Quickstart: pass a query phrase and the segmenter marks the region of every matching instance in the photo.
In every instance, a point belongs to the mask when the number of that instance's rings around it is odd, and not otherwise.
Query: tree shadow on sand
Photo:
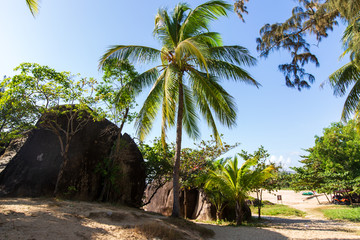
[[[256,227],[252,227],[240,226],[237,227],[233,226],[224,226],[205,224],[200,224],[203,226],[214,231],[215,235],[213,239],[229,240],[240,239],[263,240],[275,239],[280,240],[287,239],[289,238],[279,233],[264,229]]]
[[[333,221],[317,219],[294,219],[275,217],[264,217],[264,219],[268,220],[267,225],[278,229],[296,230],[309,231],[307,230],[314,231],[335,231],[333,232],[342,231],[346,231],[344,232],[350,231],[346,228],[344,228],[344,223],[337,221]]]

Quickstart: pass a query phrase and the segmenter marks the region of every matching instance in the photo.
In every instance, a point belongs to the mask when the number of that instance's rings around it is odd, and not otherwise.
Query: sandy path
[[[307,212],[307,216],[303,218],[266,217],[270,223],[266,223],[266,227],[257,228],[251,227],[227,227],[211,225],[205,225],[214,230],[216,234],[214,239],[219,240],[242,239],[255,239],[259,240],[278,239],[360,239],[360,235],[355,234],[360,232],[360,224],[346,222],[326,220],[320,212],[315,209],[321,207],[315,198],[309,198],[293,191],[287,190],[283,190],[274,194],[264,193],[263,199],[276,203],[281,203],[277,201],[277,194],[282,196],[282,204],[288,205],[303,211]],[[320,196],[319,199],[322,204],[329,204],[325,196]]]

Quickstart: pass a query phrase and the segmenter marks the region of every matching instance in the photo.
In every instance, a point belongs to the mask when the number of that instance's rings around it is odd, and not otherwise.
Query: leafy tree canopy
[[[354,121],[349,121],[348,124],[338,123],[334,123],[329,127],[324,129],[323,136],[315,136],[315,146],[306,150],[310,155],[302,157],[305,158],[301,162],[304,166],[292,168],[296,171],[294,182],[293,183],[294,187],[299,190],[315,190],[321,192],[330,193],[336,190],[352,189],[359,188],[358,183],[356,183],[356,179],[360,176],[360,137],[356,130]]]
[[[62,110],[57,106],[65,104],[72,105],[77,104],[79,110],[89,110],[89,106],[94,105],[94,100],[91,96],[91,92],[96,81],[93,79],[80,78],[80,79],[68,72],[58,72],[51,68],[34,63],[24,63],[13,69],[20,73],[10,78],[6,78],[0,82],[0,89],[3,89],[0,93],[0,132],[1,136],[0,140],[2,145],[6,145],[9,140],[19,136],[25,131],[33,128],[36,122],[43,114],[52,112],[53,113],[57,112],[60,114]],[[92,113],[98,113],[97,117],[101,118],[103,114],[100,109],[93,109]]]
[[[358,20],[360,9],[360,2],[357,0],[297,0],[298,4],[292,11],[292,15],[285,21],[281,23],[265,24],[260,31],[260,36],[257,40],[257,49],[261,54],[261,56],[266,58],[272,51],[284,50],[289,52],[292,58],[291,62],[279,65],[279,69],[284,75],[287,86],[296,88],[300,90],[304,88],[309,88],[310,84],[314,82],[315,78],[312,74],[307,72],[304,66],[309,63],[313,63],[319,67],[319,62],[317,58],[311,51],[307,36],[311,35],[316,37],[316,41],[319,42],[324,38],[328,37],[329,32],[333,30],[334,26],[338,25],[338,20],[342,20],[346,25],[351,25]],[[240,17],[243,19],[243,13],[247,13],[245,4],[249,0],[236,0],[234,6]]]
[[[130,111],[134,109],[136,104],[135,99],[135,93],[139,92],[132,88],[127,84],[139,75],[136,71],[133,65],[130,64],[128,60],[107,59],[102,67],[103,72],[104,72],[102,80],[96,87],[96,100],[104,103],[108,111],[107,118],[115,123],[119,125],[121,134],[124,125],[127,121],[129,123],[133,121],[138,114]]]

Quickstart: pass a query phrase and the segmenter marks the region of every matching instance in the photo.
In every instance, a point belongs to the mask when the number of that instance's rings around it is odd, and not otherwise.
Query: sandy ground
[[[210,228],[216,232],[215,239],[221,240],[240,239],[257,239],[261,240],[272,239],[351,239],[360,239],[360,224],[338,221],[332,221],[326,220],[318,209],[329,204],[327,199],[324,195],[318,196],[318,198],[321,204],[320,205],[315,197],[302,196],[301,192],[297,193],[289,190],[283,190],[270,194],[264,191],[263,198],[264,200],[268,200],[274,203],[282,203],[306,212],[308,214],[303,218],[266,217],[265,218],[269,220],[265,227],[258,228],[252,227],[241,227],[237,228],[231,227],[223,227],[207,225]],[[282,201],[277,201],[277,195],[281,195]]]
[[[152,226],[156,228],[160,225],[178,230],[185,239],[201,239],[196,233],[181,230],[174,225],[163,221],[165,217],[154,214],[150,214],[140,210],[124,207],[116,207],[111,205],[94,203],[65,201],[50,199],[30,199],[19,198],[15,199],[0,199],[0,240],[13,240],[17,239],[26,240],[81,240],[89,239],[106,240],[136,240],[134,239],[144,240],[148,239],[144,233],[136,227],[144,225]]]
[[[165,217],[134,209],[103,204],[81,202],[63,201],[52,199],[18,199],[0,199],[0,240],[15,239],[35,240],[60,239],[101,239],[149,239],[140,231],[136,230],[136,226],[144,224],[152,224],[169,226],[170,224],[163,221]],[[346,222],[331,221],[325,220],[317,208],[321,207],[315,198],[307,198],[298,193],[291,191],[280,191],[274,195],[265,193],[264,199],[277,203],[276,194],[282,196],[282,203],[305,211],[309,214],[303,218],[267,217],[268,221],[264,227],[238,227],[220,226],[198,223],[215,231],[214,240],[245,239],[262,239],[266,240],[285,239],[360,239],[360,225]],[[176,229],[183,232],[187,239],[202,239],[195,233]],[[318,199],[324,204],[328,201],[322,196]]]

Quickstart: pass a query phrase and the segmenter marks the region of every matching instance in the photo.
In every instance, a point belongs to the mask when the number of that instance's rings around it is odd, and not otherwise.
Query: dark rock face
[[[156,212],[166,216],[170,216],[172,212],[173,198],[173,186],[172,182],[167,182],[166,184],[159,189],[158,190],[154,196],[149,204],[144,207],[145,210],[153,212]],[[152,185],[148,185],[145,191],[145,196],[146,202],[148,201],[155,190],[153,186]]]
[[[55,136],[49,131],[41,129],[37,129],[30,132],[26,141],[16,154],[10,161],[4,170],[0,173],[0,196],[8,196],[31,197],[47,195],[51,195],[54,189],[57,174],[62,160],[61,159],[59,145]],[[4,155],[0,158],[3,159]]]
[[[180,211],[182,216],[185,217],[185,202],[186,204],[186,217],[190,219],[206,220],[213,220],[215,217],[215,210],[207,200],[204,193],[196,189],[186,190],[185,194],[183,190],[180,194]],[[168,182],[159,189],[154,196],[149,204],[144,207],[145,211],[150,211],[160,213],[166,216],[170,216],[172,212],[173,200],[173,186],[172,182]],[[145,191],[145,197],[146,201],[149,199],[155,190],[153,186],[149,185]]]
[[[107,120],[101,121],[89,121],[72,139],[69,150],[69,161],[64,170],[63,176],[59,183],[59,188],[58,192],[62,197],[88,201],[97,200],[102,192],[107,176],[103,174],[102,164],[112,155],[115,156],[114,166],[122,170],[121,179],[115,179],[112,183],[118,187],[112,189],[108,193],[110,197],[109,201],[125,203],[131,205],[136,205],[140,203],[145,186],[145,171],[144,162],[141,154],[133,140],[126,133],[121,137],[122,147],[117,151],[113,151],[119,130],[116,126]],[[0,196],[17,197],[28,197],[53,196],[54,189],[61,164],[63,160],[61,154],[59,141],[57,136],[52,131],[42,128],[40,123],[37,128],[33,130],[29,133],[25,142],[17,151],[13,146],[13,150],[8,149],[0,158],[0,163],[6,161],[11,158],[5,169],[0,174]]]
[[[23,145],[25,142],[27,138],[27,135],[22,138],[14,139],[4,150],[2,154],[0,154],[0,173],[3,171],[9,162],[17,153]]]
[[[205,193],[196,189],[191,189],[186,191],[185,194],[183,190],[180,194],[180,204],[181,214],[184,218],[185,214],[185,202],[186,204],[186,218],[200,220],[205,221],[216,220],[216,211],[214,206],[208,201]],[[143,208],[147,211],[150,211],[160,213],[166,216],[170,216],[172,212],[173,196],[173,189],[172,182],[168,182],[163,186],[159,189],[152,199],[150,203]],[[223,218],[231,221],[236,219],[234,207],[226,207],[223,212],[222,217]],[[248,205],[243,205],[244,215],[244,220],[251,221],[251,211]],[[150,184],[145,191],[145,197],[147,201],[155,190]]]
[[[105,201],[126,203],[128,205],[136,207],[140,207],[142,203],[142,199],[145,188],[145,166],[142,155],[133,139],[128,134],[124,134],[120,139],[118,139],[110,156],[111,166],[111,173],[113,181],[108,181],[104,190],[103,188],[104,193],[100,200],[105,200]]]
[[[59,183],[59,192],[62,197],[68,197],[81,200],[96,200],[98,196],[104,180],[100,172],[99,166],[110,153],[118,132],[117,127],[108,121],[95,122],[91,121],[75,136],[71,143],[69,153],[69,162],[64,170],[63,176]],[[60,169],[60,165],[62,161],[61,155],[60,158],[58,169]]]

